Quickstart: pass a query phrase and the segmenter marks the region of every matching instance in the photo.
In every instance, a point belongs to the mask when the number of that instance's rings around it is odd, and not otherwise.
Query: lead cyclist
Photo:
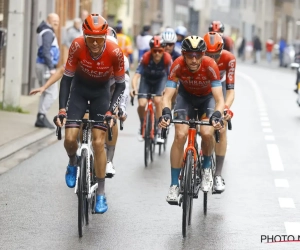
[[[113,163],[114,154],[118,136],[118,128],[117,124],[112,128],[113,136],[113,140],[111,141],[108,140],[108,134],[106,137],[106,142],[105,144],[107,157],[106,174],[107,177],[113,177],[116,172]],[[128,101],[129,95],[129,83],[130,79],[129,72],[129,63],[128,59],[124,54],[125,74],[125,84],[126,86],[119,105],[119,109],[121,109],[123,113],[122,117],[119,117],[120,120],[125,121],[127,117],[127,113],[126,109]],[[64,71],[64,66],[63,66],[53,74],[47,81],[44,86],[34,89],[30,92],[30,96],[38,93],[42,93],[48,88],[56,82],[62,78]],[[112,41],[117,44],[117,37],[116,33],[114,29],[108,26],[107,39]],[[114,90],[115,80],[113,77],[110,79],[111,95],[112,95]],[[83,118],[88,118],[87,113]]]

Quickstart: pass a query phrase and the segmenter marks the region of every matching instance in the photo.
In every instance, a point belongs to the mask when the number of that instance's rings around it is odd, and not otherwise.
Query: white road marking
[[[272,133],[273,132],[271,128],[263,128],[263,132],[266,133]]]
[[[274,171],[283,171],[284,169],[279,152],[278,146],[275,144],[267,144],[267,147],[269,158],[271,165],[271,169]]]
[[[265,140],[274,141],[275,139],[276,138],[272,135],[265,135]]]
[[[261,121],[269,121],[269,118],[266,116],[262,116],[260,117]]]
[[[264,127],[270,127],[270,122],[261,122],[261,125]]]
[[[288,235],[300,235],[300,223],[298,222],[285,222],[284,224],[285,226],[287,236]]]
[[[283,208],[295,208],[295,206],[294,202],[292,198],[278,198],[280,207]]]
[[[276,187],[278,187],[289,188],[289,184],[287,180],[285,179],[275,179],[274,182]]]

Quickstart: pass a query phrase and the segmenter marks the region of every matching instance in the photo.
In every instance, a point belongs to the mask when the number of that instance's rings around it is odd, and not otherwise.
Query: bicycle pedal
[[[106,174],[105,178],[109,178],[110,179],[114,177],[114,175],[112,174]]]
[[[170,205],[174,205],[178,206],[178,201],[167,201]]]

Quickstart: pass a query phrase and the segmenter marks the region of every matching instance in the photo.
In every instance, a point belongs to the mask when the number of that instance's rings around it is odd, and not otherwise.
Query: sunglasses
[[[189,52],[191,53],[187,52],[183,54],[187,57],[187,58],[192,59],[195,57],[196,60],[198,60],[202,58],[203,54],[201,51],[201,53],[193,52]]]
[[[164,50],[162,49],[152,49],[152,53],[155,53],[153,54],[159,53],[160,54],[164,52]]]
[[[221,53],[207,53],[206,51],[205,55],[213,59],[219,59],[221,55]]]
[[[174,46],[174,43],[166,43],[166,47],[167,46],[171,47]]]
[[[91,44],[95,42],[95,40],[97,44],[103,44],[105,42],[106,36],[92,36],[86,35],[85,38],[87,43],[91,43]]]

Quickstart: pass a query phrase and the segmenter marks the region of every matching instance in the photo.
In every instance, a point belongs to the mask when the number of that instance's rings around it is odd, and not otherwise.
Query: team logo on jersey
[[[123,68],[124,70],[124,57],[122,51],[118,48],[114,49],[113,51],[117,57],[118,59],[119,66],[119,70],[120,72]]]
[[[71,67],[72,66],[73,60],[74,55],[76,51],[80,48],[80,46],[78,42],[73,42],[75,43],[71,43],[73,44],[71,45],[68,59],[68,63]]]

